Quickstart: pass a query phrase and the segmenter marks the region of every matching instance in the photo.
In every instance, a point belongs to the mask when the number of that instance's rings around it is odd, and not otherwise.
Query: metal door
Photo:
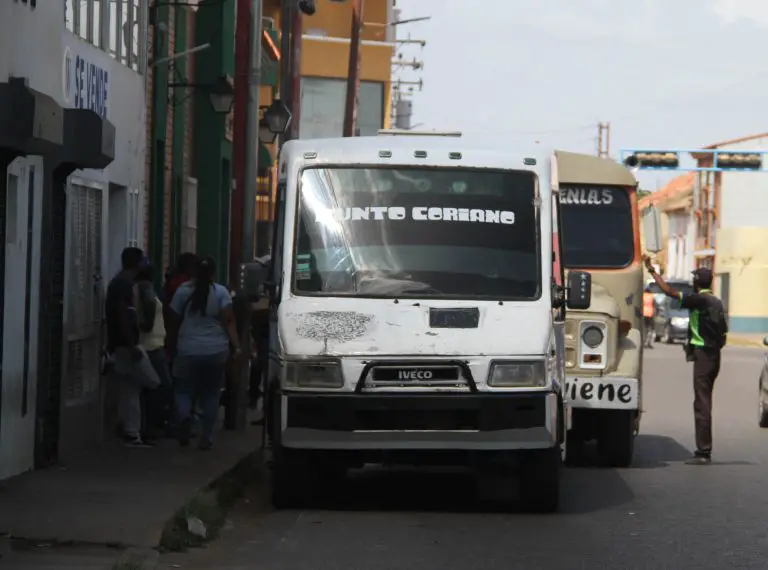
[[[31,341],[38,328],[32,322],[32,306],[37,283],[33,281],[35,202],[37,169],[33,163],[18,158],[7,168],[7,191],[4,202],[5,228],[2,245],[6,269],[2,285],[5,298],[4,310],[1,315],[2,321],[2,379],[0,383],[0,480],[33,468],[34,462],[34,445],[35,423],[34,405],[29,401],[35,390],[36,372],[30,367],[37,355],[31,352]]]
[[[67,190],[68,206],[68,248],[66,260],[66,305],[65,321],[66,341],[65,348],[64,399],[65,405],[98,398],[99,393],[100,371],[100,358],[102,343],[103,302],[102,251],[102,218],[103,192],[101,188],[71,180]]]

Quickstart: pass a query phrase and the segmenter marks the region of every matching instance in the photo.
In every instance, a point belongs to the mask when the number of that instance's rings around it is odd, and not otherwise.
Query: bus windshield
[[[634,258],[634,235],[632,209],[629,192],[621,187],[599,186],[577,186],[561,185],[560,194],[561,215],[560,228],[562,233],[563,251],[562,255],[565,268],[626,268]]]
[[[536,177],[534,172],[459,168],[328,167],[304,169],[300,180],[294,273],[294,291],[299,294],[334,296],[484,298],[535,300],[541,296],[541,275],[539,222],[535,204]]]

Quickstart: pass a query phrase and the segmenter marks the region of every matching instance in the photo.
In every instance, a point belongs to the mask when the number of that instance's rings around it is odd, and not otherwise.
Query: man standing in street
[[[644,256],[644,261],[649,272],[663,293],[672,298],[680,299],[682,308],[690,310],[688,342],[685,352],[693,358],[694,410],[696,451],[693,457],[686,462],[691,465],[705,465],[711,463],[712,443],[712,400],[714,384],[720,370],[721,360],[721,350],[725,346],[728,329],[725,311],[721,300],[714,296],[711,290],[713,279],[712,271],[707,268],[696,269],[693,273],[694,293],[684,293],[676,290],[664,281],[655,271],[648,256]]]

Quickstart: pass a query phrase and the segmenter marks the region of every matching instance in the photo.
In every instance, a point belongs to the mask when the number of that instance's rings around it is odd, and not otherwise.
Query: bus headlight
[[[588,326],[583,330],[582,335],[582,341],[589,347],[593,349],[597,347],[603,342],[604,338],[604,334],[602,330],[596,326]]]
[[[541,360],[531,361],[498,362],[492,363],[488,379],[488,385],[494,387],[545,387],[547,384],[547,373],[545,361]]]
[[[344,383],[340,363],[336,361],[318,361],[296,362],[286,362],[284,381],[283,387],[289,389],[337,389],[343,387]]]

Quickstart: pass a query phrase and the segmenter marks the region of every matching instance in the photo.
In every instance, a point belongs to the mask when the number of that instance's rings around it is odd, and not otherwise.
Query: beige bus
[[[631,463],[642,410],[643,332],[642,306],[643,286],[643,269],[637,197],[637,182],[631,170],[616,162],[588,155],[556,151],[560,215],[560,259],[566,270],[588,271],[593,277],[591,308],[582,311],[568,310],[566,318],[566,393],[571,411],[571,426],[568,439],[568,456],[572,459],[580,457],[584,442],[596,440],[601,463],[612,466],[627,466]]]

